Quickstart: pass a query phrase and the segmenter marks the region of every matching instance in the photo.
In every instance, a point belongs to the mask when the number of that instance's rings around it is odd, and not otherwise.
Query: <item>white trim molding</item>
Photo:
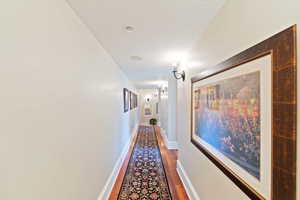
[[[137,124],[134,129],[130,139],[123,149],[123,150],[112,171],[109,177],[98,198],[98,200],[108,200],[109,197],[114,185],[118,175],[121,169],[122,165],[124,161],[135,136],[137,134],[139,125]]]
[[[161,134],[163,138],[163,140],[165,144],[168,149],[176,149],[177,151],[178,147],[178,143],[175,141],[169,141],[167,137],[166,131],[162,128],[161,129]]]
[[[177,151],[178,147],[178,143],[174,141],[168,141],[167,144],[168,149],[176,149]]]
[[[182,165],[180,161],[178,159],[177,162],[177,171],[182,182],[184,186],[188,196],[189,196],[189,199],[194,200],[200,200],[200,198],[195,189],[192,183],[187,175],[187,174]]]

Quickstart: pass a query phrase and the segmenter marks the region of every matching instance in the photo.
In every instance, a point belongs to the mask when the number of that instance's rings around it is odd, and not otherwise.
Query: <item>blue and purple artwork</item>
[[[194,102],[194,119],[195,133],[199,138],[212,146],[225,156],[259,180],[260,178],[260,157],[261,135],[260,104],[260,71],[247,74],[227,79],[202,86],[194,86],[193,94]]]

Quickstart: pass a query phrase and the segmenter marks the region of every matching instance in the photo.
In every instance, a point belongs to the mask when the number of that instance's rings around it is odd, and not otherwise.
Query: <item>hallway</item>
[[[134,199],[142,200],[146,199],[161,200],[187,200],[189,199],[186,193],[183,185],[178,175],[176,168],[176,163],[178,155],[177,150],[168,150],[165,146],[158,126],[149,126],[141,125],[139,128],[137,133],[117,178],[111,194],[109,200],[125,200],[129,199],[136,200]]]
[[[300,200],[300,116],[300,87],[298,63],[300,59],[300,0],[126,0],[2,0],[0,5],[0,200]]]

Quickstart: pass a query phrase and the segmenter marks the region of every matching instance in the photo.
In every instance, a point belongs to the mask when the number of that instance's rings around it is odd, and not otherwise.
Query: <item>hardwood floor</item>
[[[170,189],[173,200],[187,200],[189,199],[187,195],[183,185],[176,170],[176,166],[178,155],[178,151],[176,150],[168,150],[165,145],[162,138],[159,127],[155,125],[155,130],[157,137],[162,157],[162,158],[166,173]],[[123,164],[112,191],[109,200],[117,200],[120,189],[122,184],[123,178],[124,178],[131,154],[135,143],[136,138],[132,141],[134,141],[131,145],[130,149]]]
[[[134,145],[136,141],[137,137],[135,136],[131,145],[124,161],[120,170],[119,174],[117,178],[114,186],[110,195],[109,200],[117,200],[119,192],[121,188],[124,176],[125,176],[126,171],[130,158],[131,155],[134,147]]]
[[[156,135],[157,133],[158,142],[160,149],[165,169],[169,184],[172,196],[174,200],[189,200],[188,196],[177,172],[176,167],[177,169],[178,151],[176,150],[171,150],[167,149],[167,148],[163,141],[162,136],[160,132],[160,129],[157,125],[155,128]]]

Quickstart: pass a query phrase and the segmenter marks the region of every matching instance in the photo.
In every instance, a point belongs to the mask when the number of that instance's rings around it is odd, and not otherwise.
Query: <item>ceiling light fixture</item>
[[[151,94],[147,94],[145,97],[146,101],[149,102],[150,102],[150,101],[152,97],[152,95]]]
[[[127,32],[133,32],[135,30],[134,27],[130,26],[126,26],[125,29]]]
[[[130,59],[136,61],[141,61],[142,59],[142,57],[138,56],[131,56]]]

